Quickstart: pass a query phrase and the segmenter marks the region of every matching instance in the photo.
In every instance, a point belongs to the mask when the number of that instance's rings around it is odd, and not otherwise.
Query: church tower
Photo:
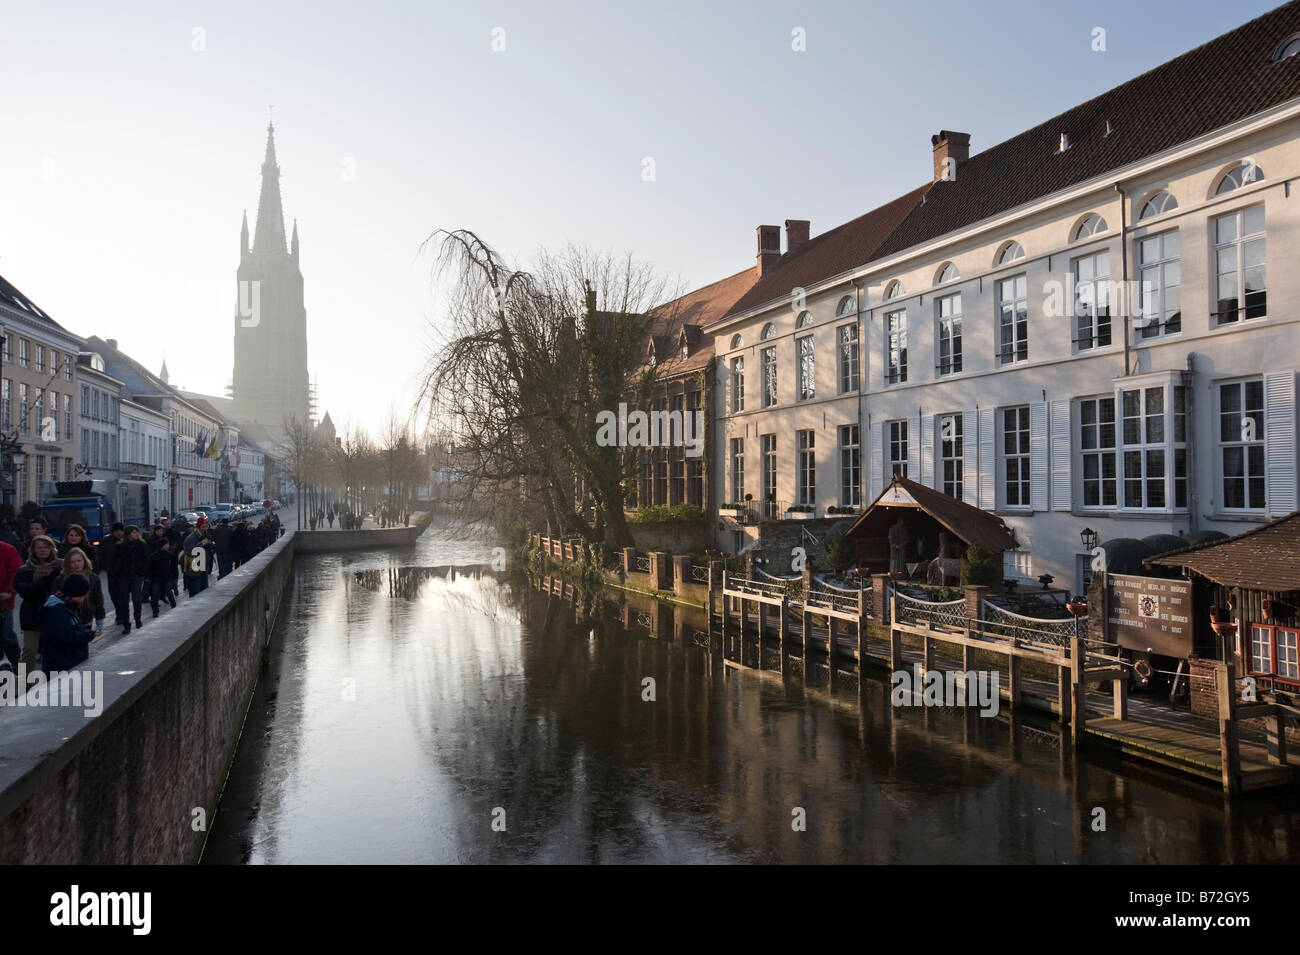
[[[279,434],[286,419],[295,416],[300,423],[309,421],[309,384],[303,279],[299,266],[299,242],[296,220],[287,246],[273,126],[268,125],[260,195],[251,247],[249,240],[248,218],[245,212],[241,230],[234,337],[233,398],[236,418],[242,422],[256,422]]]

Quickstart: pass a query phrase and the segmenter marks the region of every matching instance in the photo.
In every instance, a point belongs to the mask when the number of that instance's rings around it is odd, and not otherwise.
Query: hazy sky
[[[930,135],[941,128],[968,131],[975,153],[1275,7],[1269,2],[1208,3],[1204,0],[837,3],[709,2],[330,3],[4,3],[0,5],[0,272],[72,332],[110,337],[155,372],[165,358],[175,384],[220,395],[230,378],[240,215],[255,216],[269,104],[273,104],[287,230],[299,219],[312,374],[334,420],[375,424],[392,405],[407,411],[436,314],[421,242],[435,228],[472,228],[514,261],[569,242],[638,255],[687,288],[702,285],[754,264],[756,225],[806,217],[818,234],[930,179]],[[1106,52],[1092,51],[1092,30],[1106,29]],[[796,27],[806,36],[806,51],[791,49]],[[642,178],[647,156],[654,161],[654,181]]]

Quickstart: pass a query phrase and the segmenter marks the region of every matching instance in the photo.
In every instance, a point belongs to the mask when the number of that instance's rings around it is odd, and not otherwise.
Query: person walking
[[[208,533],[208,520],[204,517],[200,517],[193,531],[184,539],[182,561],[186,589],[189,596],[193,597],[206,588],[208,583],[209,554],[207,549],[210,544]]]
[[[327,516],[330,529],[334,529],[333,528],[335,517],[335,512],[332,507],[328,512]]]
[[[33,671],[36,657],[40,648],[41,628],[41,613],[45,602],[52,592],[52,585],[61,573],[61,563],[58,558],[55,544],[48,536],[38,535],[29,542],[30,556],[17,571],[14,583],[15,590],[22,598],[20,613],[20,626],[23,632],[23,643],[20,659],[29,672]]]
[[[51,588],[56,593],[63,590],[68,578],[75,573],[86,578],[89,588],[86,599],[77,605],[79,617],[82,624],[88,626],[93,625],[96,637],[102,633],[106,611],[101,580],[99,575],[94,569],[89,557],[81,548],[72,547],[62,558],[62,572]]]
[[[14,629],[15,589],[15,578],[19,569],[23,563],[16,546],[6,541],[0,541],[0,645],[3,649],[4,661],[12,669],[16,669],[20,661],[21,648]]]
[[[124,529],[125,539],[114,551],[114,567],[118,583],[122,614],[126,617],[124,624],[124,635],[131,632],[131,616],[133,611],[135,626],[139,629],[143,624],[141,615],[143,586],[148,574],[148,547],[141,537],[139,528],[133,524]]]
[[[39,609],[39,645],[42,661],[42,668],[46,673],[68,671],[88,659],[88,645],[96,633],[82,623],[80,617],[80,605],[84,603],[90,591],[90,585],[82,575],[74,574],[67,577],[60,592],[49,594]]]
[[[247,520],[241,520],[235,525],[232,537],[232,553],[235,568],[241,567],[250,557],[249,527]]]
[[[170,583],[170,594],[173,599],[178,598],[181,575],[181,571],[179,558],[185,535],[170,519],[164,518],[161,522],[165,529],[165,535],[168,540],[173,559],[173,574]]]
[[[121,545],[125,536],[124,524],[116,522],[111,525],[111,533],[99,545],[99,566],[103,569],[110,599],[115,609],[115,623],[120,625],[128,622],[127,613],[121,604],[115,558],[116,551]]]
[[[37,515],[30,518],[28,522],[28,531],[27,536],[18,548],[23,559],[27,560],[30,556],[30,548],[32,543],[37,537],[47,535],[47,525],[44,519]]]
[[[64,535],[64,539],[58,546],[58,556],[63,560],[71,549],[76,548],[81,550],[93,569],[100,570],[96,561],[95,549],[91,544],[83,527],[75,523],[69,525]]]
[[[230,525],[228,518],[222,518],[211,534],[218,566],[218,580],[222,579],[233,570],[233,529]]]
[[[150,589],[150,604],[154,619],[160,615],[160,600],[167,602],[170,607],[175,608],[176,600],[172,592],[176,575],[177,558],[171,551],[170,542],[164,535],[160,542],[149,555],[148,574]]]

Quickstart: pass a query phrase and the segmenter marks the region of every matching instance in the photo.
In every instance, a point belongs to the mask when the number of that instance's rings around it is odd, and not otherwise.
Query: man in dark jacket
[[[42,668],[46,673],[70,670],[88,659],[88,645],[95,635],[92,629],[82,624],[78,612],[79,605],[85,600],[90,588],[88,581],[78,573],[66,578],[61,592],[47,597],[40,611],[41,633],[39,645],[42,661]]]
[[[171,589],[174,585],[177,565],[176,556],[171,552],[170,543],[166,536],[163,536],[157,547],[149,554],[150,602],[154,618],[158,616],[160,599],[164,600],[172,607],[176,607],[176,601]]]
[[[111,527],[111,534],[102,540],[99,546],[99,567],[104,571],[109,594],[115,610],[115,623],[120,624],[128,623],[127,609],[121,605],[115,559],[116,550],[121,544],[125,535],[122,522],[114,522]]]
[[[20,556],[26,561],[30,556],[30,548],[32,543],[37,537],[46,535],[47,531],[47,526],[43,518],[37,516],[33,516],[28,523],[28,532],[27,536],[19,547]]]
[[[173,598],[179,597],[179,582],[181,573],[179,557],[185,534],[177,525],[167,518],[163,518],[161,522],[165,529],[165,534],[168,540],[173,558],[173,576],[170,586],[170,593]]]
[[[47,536],[39,535],[30,542],[31,557],[18,569],[14,584],[15,589],[22,598],[20,613],[20,626],[23,631],[23,645],[21,660],[30,672],[35,669],[35,661],[40,645],[43,605],[51,593],[52,585],[61,573],[62,563],[57,559],[55,543]]]
[[[233,529],[230,525],[228,518],[222,518],[212,533],[213,542],[218,565],[218,580],[222,579],[233,570]]]
[[[141,616],[143,587],[149,573],[149,558],[147,545],[141,537],[138,526],[132,525],[125,528],[125,539],[119,543],[113,554],[113,566],[118,583],[125,634],[131,631],[130,611],[134,611],[135,627],[142,627],[143,623]]]

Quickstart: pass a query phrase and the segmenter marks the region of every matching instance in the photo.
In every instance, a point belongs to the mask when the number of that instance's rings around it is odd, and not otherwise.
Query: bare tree
[[[284,433],[277,444],[277,454],[282,467],[294,483],[299,528],[306,528],[306,509],[310,502],[309,489],[322,473],[325,462],[325,447],[319,431],[309,423],[300,421],[295,416],[285,420],[283,424]]]

